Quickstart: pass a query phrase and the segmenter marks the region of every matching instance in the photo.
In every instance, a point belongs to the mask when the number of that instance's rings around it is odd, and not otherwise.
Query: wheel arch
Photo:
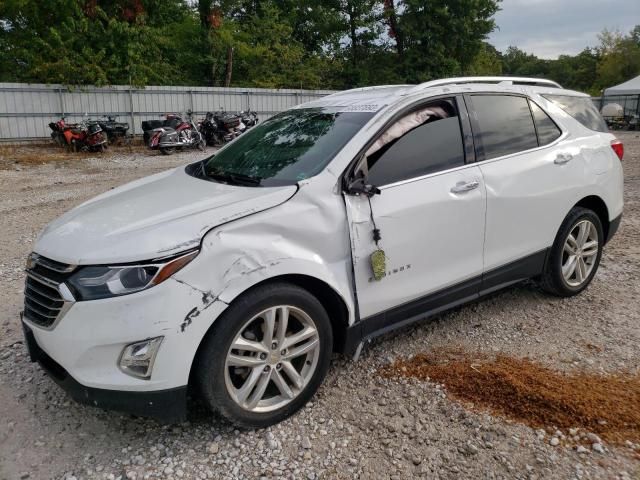
[[[580,207],[592,210],[600,219],[602,226],[605,240],[609,238],[610,218],[609,211],[603,199],[596,195],[590,195],[585,197],[575,204],[573,208]]]
[[[343,354],[349,321],[349,309],[346,301],[331,285],[320,279],[306,274],[282,274],[263,280],[252,285],[234,297],[230,305],[252,290],[267,284],[280,283],[290,283],[306,290],[317,298],[326,310],[331,323],[333,334],[333,351]],[[211,324],[199,343],[192,361],[189,376],[189,384],[194,385],[193,381],[202,348],[217,322],[217,320]]]

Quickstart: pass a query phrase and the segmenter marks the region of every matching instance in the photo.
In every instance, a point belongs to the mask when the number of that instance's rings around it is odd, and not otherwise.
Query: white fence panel
[[[110,115],[130,124],[129,134],[141,134],[141,121],[157,119],[170,112],[183,113],[191,109],[198,118],[207,112],[219,110],[236,111],[250,109],[257,112],[261,120],[299,104],[319,98],[334,92],[327,90],[313,90],[199,87],[150,86],[143,88],[136,88],[125,86],[116,86],[100,88],[90,86],[70,88],[60,85],[0,83],[0,141],[14,141],[50,137],[48,123],[57,121],[63,114],[69,123],[76,123],[87,117],[95,119]]]

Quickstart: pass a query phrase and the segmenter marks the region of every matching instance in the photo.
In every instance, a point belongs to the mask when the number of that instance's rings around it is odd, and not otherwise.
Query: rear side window
[[[534,102],[530,101],[531,110],[533,114],[536,126],[537,135],[538,135],[539,146],[543,146],[551,143],[557,139],[561,135],[561,131],[552,119]]]
[[[592,130],[602,132],[608,132],[607,126],[603,118],[594,105],[590,97],[579,97],[564,95],[543,95],[543,97],[555,103],[561,108],[584,126]]]
[[[527,98],[517,96],[497,95],[476,95],[471,97],[472,105],[476,115],[474,133],[477,143],[476,147],[479,151],[479,157],[486,160],[538,147],[538,140]]]

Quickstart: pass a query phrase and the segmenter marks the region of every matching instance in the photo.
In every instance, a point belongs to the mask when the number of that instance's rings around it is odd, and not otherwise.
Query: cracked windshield
[[[340,112],[335,109],[317,108],[292,110],[278,115],[249,131],[215,155],[204,161],[204,173],[207,177],[224,181],[241,179],[265,186],[291,185],[317,174],[325,167],[334,156],[375,113],[369,112]]]

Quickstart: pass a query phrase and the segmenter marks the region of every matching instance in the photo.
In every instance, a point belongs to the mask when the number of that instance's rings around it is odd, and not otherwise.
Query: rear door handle
[[[478,187],[480,182],[476,181],[461,181],[456,183],[456,185],[452,187],[450,191],[453,193],[461,193],[469,191],[474,189]]]
[[[568,153],[558,153],[554,161],[555,164],[560,165],[565,164],[572,160],[573,156],[572,154]]]

